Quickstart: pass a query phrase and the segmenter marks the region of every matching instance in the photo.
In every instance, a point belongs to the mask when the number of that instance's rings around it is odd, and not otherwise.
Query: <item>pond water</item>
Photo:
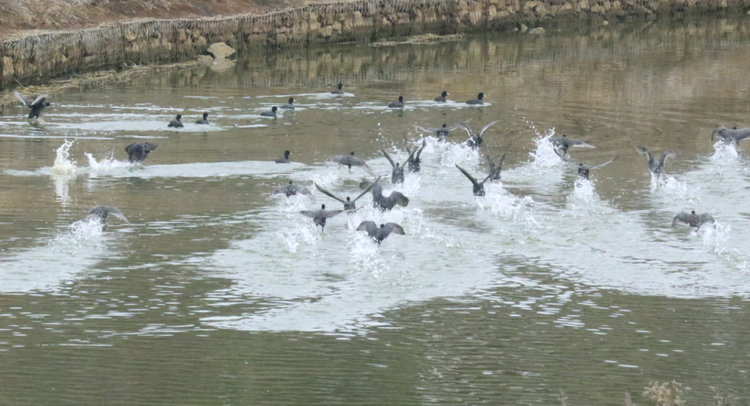
[[[685,23],[615,25],[572,33],[471,37],[439,44],[382,46],[346,45],[243,55],[233,70],[218,72],[207,69],[171,72],[54,97],[39,122],[27,122],[25,106],[5,107],[0,118],[0,385],[3,404],[558,404],[623,405],[627,394],[638,404],[650,403],[640,395],[649,381],[679,381],[688,404],[746,404],[750,398],[750,332],[747,309],[750,298],[750,189],[750,158],[745,143],[737,147],[710,140],[712,130],[720,125],[745,127],[750,113],[750,24],[746,21],[711,20]],[[331,158],[352,151],[366,160],[387,191],[403,192],[411,202],[384,214],[372,207],[370,194],[358,201],[361,210],[329,219],[324,232],[298,211],[342,205],[314,189],[314,183],[344,197],[359,195],[359,182],[374,179],[361,168],[338,167]],[[570,148],[570,161],[596,165],[620,155],[614,163],[591,171],[590,181],[577,181],[575,168],[556,155],[548,138],[563,134],[586,141],[597,148]],[[478,152],[465,146],[466,133],[456,129],[444,141],[415,129],[468,121],[475,130],[498,119],[484,134],[487,150]],[[501,180],[486,184],[486,196],[477,198],[456,164],[483,178],[487,152],[496,160],[506,153]],[[383,149],[400,162],[424,140],[421,171],[392,186]],[[364,220],[400,223],[406,235],[392,235],[379,246],[355,229]],[[656,152],[678,149],[659,179],[651,175],[637,145]],[[695,231],[671,221],[679,211],[710,212],[717,222]],[[89,208],[100,203],[119,207],[130,221],[84,219]],[[159,145],[142,164],[129,164],[124,147],[144,140]],[[292,181],[311,189],[313,196],[272,197],[273,190]],[[294,96],[297,108],[274,119],[258,117],[260,112],[285,103]],[[401,94],[407,105],[402,111],[385,107]],[[484,107],[466,106],[481,91],[487,95]],[[186,126],[175,131],[166,125],[178,113]],[[345,84],[342,98],[329,94],[339,81]],[[293,164],[273,163],[291,149]],[[445,89],[453,103],[432,102]],[[191,124],[208,111],[209,126]]]

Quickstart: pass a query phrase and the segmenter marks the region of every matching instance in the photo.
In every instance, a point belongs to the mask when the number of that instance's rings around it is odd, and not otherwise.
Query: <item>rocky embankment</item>
[[[563,21],[572,23],[640,19],[669,18],[690,13],[746,13],[750,6],[750,0],[438,0],[356,0],[331,3],[310,4],[262,14],[248,14],[229,17],[194,18],[124,22],[74,31],[57,31],[28,35],[0,42],[0,88],[10,88],[17,84],[42,83],[49,79],[74,73],[93,72],[107,69],[124,70],[143,65],[174,63],[195,60],[213,43],[222,42],[240,51],[272,47],[303,46],[312,43],[370,42],[429,33],[443,35],[490,30],[516,30],[543,33],[543,26]]]

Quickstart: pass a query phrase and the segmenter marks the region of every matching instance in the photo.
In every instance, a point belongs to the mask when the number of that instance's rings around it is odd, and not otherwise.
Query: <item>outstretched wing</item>
[[[713,217],[709,214],[708,213],[704,213],[699,216],[701,224],[708,222],[714,223],[715,221]]]
[[[618,154],[617,156],[610,160],[606,162],[596,166],[588,168],[591,169],[591,170],[601,168],[615,161],[619,158],[620,155]]]
[[[360,166],[369,174],[374,176],[375,175],[371,168],[367,165],[365,161],[358,159],[352,159],[352,165],[359,166]]]
[[[467,122],[462,122],[458,124],[459,128],[460,128],[464,129],[467,133],[469,137],[473,137],[474,135],[473,131],[472,130],[468,125]]]
[[[286,194],[286,186],[282,187],[275,188],[272,194],[273,195],[282,194]]]
[[[360,223],[361,224],[357,227],[356,231],[366,231],[370,237],[374,236],[378,228],[375,222],[371,221],[364,221]]]
[[[424,133],[436,133],[441,130],[443,129],[441,128],[427,128],[416,125],[415,124],[415,128],[420,131]]]
[[[558,149],[554,149],[554,152],[567,164],[574,167],[578,167],[579,166],[571,162],[566,158],[564,154],[559,151]]]
[[[637,152],[641,155],[646,155],[649,162],[649,166],[654,164],[654,159],[650,151],[644,147],[636,147]]]
[[[742,128],[744,129],[736,130],[735,136],[735,139],[738,141],[750,137],[750,128]]]
[[[592,148],[596,148],[596,147],[581,140],[569,138],[566,137],[566,141],[569,147],[570,146],[575,147]]]
[[[299,193],[306,196],[312,200],[315,200],[315,198],[313,194],[311,193],[309,189],[303,186],[299,186],[299,184],[296,188],[297,193]]]
[[[394,203],[404,207],[408,206],[409,200],[406,196],[399,192],[393,191],[386,199],[388,200],[389,204]]]
[[[326,218],[331,218],[343,212],[345,210],[327,210],[320,213]]]
[[[397,166],[396,165],[396,164],[390,156],[386,151],[381,149],[381,151],[393,167]]]
[[[476,188],[480,188],[481,186],[473,176],[467,172],[467,171],[456,164],[455,166],[473,183]]]
[[[690,214],[689,214],[685,212],[681,212],[675,216],[672,223],[672,226],[675,226],[678,221],[686,223],[689,223],[690,219]]]
[[[420,156],[423,150],[426,146],[426,141],[423,137],[422,142],[422,144],[417,150],[414,157],[415,159],[419,159]]]
[[[312,218],[318,217],[321,213],[320,212],[322,211],[318,210],[312,211],[306,210],[304,211],[300,211],[300,214]]]
[[[387,222],[389,223],[384,224],[383,229],[384,232],[388,235],[392,233],[398,234],[401,235],[405,235],[405,233],[403,229],[399,224],[391,222]]]
[[[479,133],[480,138],[486,130],[490,127],[499,122],[500,122],[500,120],[496,120],[496,121],[491,122],[483,127]]]
[[[27,106],[30,107],[33,105],[32,102],[32,100],[25,97],[18,92],[19,91],[14,90],[13,93],[15,97]]]
[[[149,143],[150,142],[146,142],[143,144],[146,152],[150,152],[156,149],[157,149],[158,145]]]
[[[374,182],[369,184],[360,195],[359,195],[351,202],[355,202],[358,200],[363,196],[369,192],[377,183],[380,179],[380,177],[378,177],[378,179]]]
[[[659,166],[661,167],[665,164],[667,159],[677,157],[679,154],[679,152],[675,150],[668,150],[663,152],[659,161]]]
[[[717,135],[721,137],[721,138],[725,138],[722,133],[725,129],[726,130],[728,129],[724,126],[720,126],[713,131],[711,135],[712,142]]]
[[[44,101],[48,96],[46,95],[40,95],[28,106],[32,107],[35,106]]]
[[[128,220],[124,215],[121,210],[116,207],[109,206],[105,206],[104,208],[108,213],[109,214],[114,216],[124,221],[129,224]]]
[[[129,154],[133,153],[130,151],[133,151],[138,148],[139,144],[137,143],[133,143],[129,145],[125,148],[125,151]]]
[[[485,142],[482,147],[483,149],[488,162],[491,167],[496,167],[494,162],[491,157],[491,154],[488,147],[487,146]]]
[[[343,200],[339,198],[330,192],[325,189],[324,189],[315,183],[314,182],[315,187],[322,193],[342,203],[346,203],[345,200]]]

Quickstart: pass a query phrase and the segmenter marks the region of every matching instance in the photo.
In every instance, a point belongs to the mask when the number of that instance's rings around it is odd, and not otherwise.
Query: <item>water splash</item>
[[[71,175],[76,173],[76,162],[70,159],[70,149],[74,142],[66,139],[60,147],[56,151],[56,156],[52,170],[52,174],[59,175]]]
[[[505,218],[516,220],[522,219],[534,222],[532,213],[533,199],[529,196],[520,198],[506,191],[500,182],[485,183],[485,196],[476,198],[476,202],[480,209],[486,210],[489,209],[493,214],[497,214]]]
[[[479,154],[478,150],[473,149],[462,143],[460,144],[447,144],[447,147],[441,156],[439,161],[442,166],[453,166],[457,164],[464,164],[468,163],[472,165],[478,163],[479,159]]]
[[[102,158],[99,162],[95,159],[91,153],[85,153],[88,160],[89,166],[89,171],[90,175],[100,174],[115,171],[124,168],[134,167],[134,164],[127,162],[123,161],[119,161],[110,156],[111,157],[106,158]]]
[[[570,196],[572,200],[577,201],[583,202],[588,204],[593,202],[599,198],[595,190],[593,182],[588,179],[578,177],[575,182],[573,194]]]
[[[651,173],[651,178],[650,187],[651,193],[658,193],[668,197],[675,198],[693,203],[701,201],[697,196],[699,192],[699,188],[692,188],[689,186],[687,181],[680,180],[671,175],[658,175]]]
[[[555,148],[553,144],[550,140],[555,134],[554,128],[548,130],[534,139],[537,148],[529,153],[532,160],[532,167],[543,168],[558,167],[562,165],[564,161],[558,155],[555,151]]]
[[[736,145],[732,143],[727,143],[723,141],[718,141],[713,145],[715,152],[710,156],[710,160],[713,162],[723,166],[736,166],[738,162],[739,158],[739,154],[736,148]]]

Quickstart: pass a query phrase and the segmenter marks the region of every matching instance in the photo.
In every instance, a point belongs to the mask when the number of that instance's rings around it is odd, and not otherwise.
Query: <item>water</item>
[[[561,390],[572,404],[622,405],[627,391],[636,404],[649,403],[639,395],[650,381],[679,381],[689,404],[712,404],[715,394],[743,405],[749,400],[746,302],[750,299],[750,226],[743,202],[749,198],[746,148],[711,142],[711,130],[720,124],[744,126],[748,110],[746,22],[705,21],[681,25],[638,25],[540,37],[467,38],[455,43],[392,47],[342,46],[276,53],[240,61],[236,72],[180,71],[56,97],[40,122],[28,124],[23,107],[6,108],[0,117],[0,200],[0,262],[4,277],[0,287],[0,379],[6,403],[131,404],[558,404]],[[298,211],[342,206],[315,189],[314,182],[340,196],[358,196],[360,181],[371,178],[363,169],[339,167],[330,158],[352,151],[384,178],[385,194],[398,191],[411,198],[409,205],[383,214],[372,208],[369,194],[358,200],[359,211],[330,218],[324,233]],[[501,180],[485,184],[486,197],[475,197],[456,163],[480,179],[487,171],[485,155],[461,145],[467,134],[458,129],[443,142],[414,128],[468,120],[474,129],[499,119],[483,136],[495,161],[506,152]],[[554,153],[548,138],[565,134],[596,145],[596,149],[570,148],[571,163],[594,166],[620,154],[620,159],[583,179]],[[421,172],[394,187],[382,148],[399,162],[425,138]],[[392,235],[379,246],[355,229],[364,220],[401,223],[407,235]],[[646,161],[633,148],[642,145],[655,152],[678,148],[659,178],[649,174]],[[696,230],[670,224],[677,212],[711,212],[717,224]],[[117,205],[132,223],[83,219],[95,204]],[[145,140],[160,146],[141,164],[129,164],[124,147]],[[315,198],[270,196],[290,180],[310,188]],[[256,115],[293,96],[298,107],[274,120]],[[460,104],[483,90],[490,104],[478,108]],[[457,102],[441,105],[430,101],[445,88]],[[402,113],[383,107],[400,95],[408,102]],[[186,127],[175,131],[165,126],[179,112]],[[286,148],[292,151],[292,165],[274,164]],[[345,82],[345,98],[327,94],[339,81]],[[209,111],[209,127],[191,124]]]

